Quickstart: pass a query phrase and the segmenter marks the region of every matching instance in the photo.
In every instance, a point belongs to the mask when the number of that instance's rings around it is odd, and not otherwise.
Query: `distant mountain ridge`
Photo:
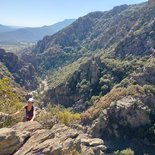
[[[17,29],[15,28],[13,28],[13,27],[0,24],[0,33],[5,32],[9,32]]]
[[[1,25],[0,26],[0,42],[3,43],[9,43],[26,42],[36,42],[43,38],[44,36],[48,35],[52,35],[62,29],[73,23],[76,20],[74,19],[67,19],[65,20],[49,26],[36,27],[32,28],[33,27],[19,28],[14,28],[9,26]]]

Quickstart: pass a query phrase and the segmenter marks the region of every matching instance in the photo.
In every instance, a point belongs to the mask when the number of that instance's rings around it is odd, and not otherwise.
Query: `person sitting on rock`
[[[26,114],[23,120],[24,122],[27,121],[34,121],[36,115],[35,108],[33,105],[33,104],[35,100],[33,98],[29,98],[28,101],[27,105],[23,107],[20,111],[18,111],[11,116],[13,116],[19,114],[22,109],[26,110],[25,111],[25,115]]]

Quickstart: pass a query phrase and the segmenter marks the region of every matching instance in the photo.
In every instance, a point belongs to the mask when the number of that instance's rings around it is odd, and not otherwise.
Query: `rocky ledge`
[[[83,133],[82,132],[75,129],[73,129],[62,124],[57,124],[52,127],[52,129],[45,129],[37,122],[27,122],[25,123],[21,122],[10,128],[4,128],[0,129],[0,154],[3,155],[66,155],[70,154],[71,151],[75,152],[77,151],[78,152],[82,155],[102,155],[104,151],[106,148],[102,140],[97,138],[92,138],[88,135]]]

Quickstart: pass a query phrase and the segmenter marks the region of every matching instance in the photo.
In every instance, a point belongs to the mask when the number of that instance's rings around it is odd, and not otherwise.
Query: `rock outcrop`
[[[12,116],[11,118],[8,114],[1,112],[0,113],[0,128],[4,126],[3,125],[8,123],[9,125],[12,120]]]
[[[0,154],[5,155],[10,155],[12,154],[20,148],[23,144],[25,140],[29,137],[29,133],[23,132],[21,133],[14,130],[10,128],[3,128],[1,129],[0,130]]]
[[[67,155],[72,151],[76,152],[75,151],[79,152],[83,155],[102,155],[106,148],[102,140],[97,138],[92,138],[88,136],[90,135],[85,134],[80,131],[71,128],[61,124],[57,124],[52,127],[52,129],[43,129],[41,125],[39,123],[35,122],[27,122],[25,123],[19,123],[12,128],[4,128],[0,129],[0,154],[7,155],[12,155],[10,154],[19,155],[34,155],[38,154],[47,155]]]
[[[125,97],[115,102],[112,102],[109,107],[105,109],[101,112],[99,117],[95,120],[93,122],[91,127],[89,128],[88,133],[90,133],[95,137],[102,137],[105,135],[112,135],[118,138],[119,138],[124,135],[130,135],[130,131],[133,129],[135,130],[140,127],[143,126],[148,125],[151,123],[150,112],[150,108],[141,101],[138,99],[131,96],[127,96],[129,97]],[[128,130],[128,134],[127,132]]]

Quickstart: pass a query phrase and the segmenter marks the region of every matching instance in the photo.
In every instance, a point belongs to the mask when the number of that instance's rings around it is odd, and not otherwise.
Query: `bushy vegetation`
[[[4,78],[0,80],[0,111],[6,113],[10,113],[10,114],[16,111],[22,107],[22,104],[20,103],[20,99],[18,95],[14,92],[14,88],[10,85],[9,80],[6,78]]]
[[[117,151],[113,154],[116,155],[134,155],[135,154],[133,150],[130,148],[120,151]]]
[[[143,88],[146,94],[151,94],[155,95],[155,86],[153,85],[144,85]]]
[[[58,118],[59,122],[64,123],[62,124],[68,125],[73,123],[77,120],[80,120],[80,114],[76,113],[73,113],[66,109],[62,110],[64,111],[60,111],[56,114]]]
[[[138,60],[133,57],[127,57],[127,58],[123,60],[116,58],[110,58],[110,56],[108,57],[103,54],[101,57],[102,62],[106,65],[109,70],[110,70],[120,78],[118,79],[122,79],[124,78],[134,71],[138,70],[139,69],[140,69],[145,66],[145,65],[148,61],[148,59],[150,58],[146,57],[141,58]]]
[[[43,110],[37,120],[42,124],[43,124],[43,126],[47,128],[51,128],[54,124],[58,123],[62,123],[68,126],[69,126],[74,123],[81,118],[79,113],[74,113],[69,110],[70,109],[64,109],[66,108],[59,106],[55,106],[49,105],[44,109],[46,110]]]
[[[18,95],[14,91],[14,89],[10,84],[9,80],[6,78],[4,78],[0,80],[0,112],[2,112],[8,114],[12,114],[18,110],[21,109],[22,105],[20,102],[20,99]],[[3,120],[1,120],[0,125],[0,127],[3,127],[12,125],[17,122],[19,118],[13,118],[8,115],[8,117],[7,117]]]
[[[152,124],[151,127],[149,127],[147,131],[145,129],[146,136],[147,134],[147,139],[150,143],[154,145],[155,143],[155,124]]]
[[[48,71],[48,81],[49,87],[55,87],[62,83],[63,83],[69,79],[75,71],[77,71],[82,63],[83,63],[89,58],[83,57],[85,58],[82,58],[70,64],[65,66],[65,67],[57,69],[56,70],[51,72],[52,71]]]
[[[5,66],[0,62],[0,78],[5,77],[9,77],[7,78],[13,79],[12,75],[11,74]]]

